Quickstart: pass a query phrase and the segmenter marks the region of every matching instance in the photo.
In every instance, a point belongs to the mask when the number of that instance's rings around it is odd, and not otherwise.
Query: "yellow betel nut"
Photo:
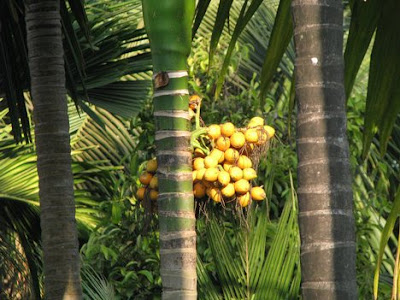
[[[220,171],[218,175],[218,182],[223,186],[225,186],[229,184],[231,179],[229,173],[226,171]]]
[[[250,192],[251,194],[251,198],[254,200],[260,201],[265,199],[266,197],[266,193],[262,187],[253,187]]]
[[[222,163],[224,160],[224,152],[218,149],[213,149],[210,153],[209,157],[210,156],[211,156],[217,159],[218,163]]]
[[[230,138],[228,137],[221,136],[217,139],[216,144],[216,148],[222,151],[225,151],[230,148]]]
[[[224,162],[223,165],[223,169],[228,172],[229,172],[230,168],[233,167],[233,164],[228,162]]]
[[[193,169],[195,170],[199,170],[205,168],[204,159],[205,158],[198,157],[194,159],[193,164]]]
[[[144,187],[140,187],[137,191],[136,193],[136,197],[140,200],[143,200],[145,196],[146,188]]]
[[[234,184],[232,183],[230,183],[221,189],[221,193],[224,197],[229,198],[234,196],[235,195],[235,191]]]
[[[220,202],[222,201],[222,197],[218,189],[218,188],[213,187],[209,189],[208,188],[208,193],[207,193],[210,198],[216,202]]]
[[[158,179],[157,175],[154,175],[149,184],[149,187],[153,189],[157,189],[158,187]]]
[[[237,194],[243,194],[247,193],[250,189],[250,184],[247,180],[243,179],[239,179],[241,180],[236,181],[234,185],[235,185],[235,190]]]
[[[196,148],[194,151],[194,155],[195,157],[199,157],[204,158],[206,156],[203,150],[199,148]]]
[[[252,168],[246,168],[244,169],[243,170],[243,179],[247,180],[249,181],[254,179],[257,178],[257,172]]]
[[[265,124],[264,129],[267,133],[268,137],[268,139],[272,139],[270,138],[274,137],[275,133],[275,129],[273,127],[266,125]]]
[[[145,172],[140,175],[139,180],[142,184],[147,185],[149,184],[153,176],[152,174],[148,172]]]
[[[155,173],[157,170],[158,164],[157,166],[157,161],[155,158],[150,160],[147,163],[147,169],[146,167],[147,172]]]
[[[221,130],[219,125],[213,124],[208,127],[208,133],[209,137],[213,138],[211,139],[216,139],[221,136]]]
[[[213,182],[217,180],[219,174],[219,170],[218,169],[214,167],[215,168],[209,168],[205,171],[203,179],[204,179],[210,182]]]
[[[229,169],[229,174],[231,178],[233,181],[237,181],[243,178],[243,170],[236,166],[234,166]]]
[[[250,128],[252,129],[247,129],[245,132],[245,136],[246,142],[251,143],[257,143],[258,141],[258,133],[256,129]]]
[[[241,207],[245,207],[249,205],[250,201],[250,195],[248,192],[244,194],[237,197],[237,200],[239,204]]]
[[[264,125],[264,119],[260,117],[253,117],[249,122],[248,127],[264,126],[262,125]],[[251,125],[253,126],[250,126]]]
[[[198,183],[194,184],[193,191],[194,196],[197,198],[203,198],[206,194],[206,188],[203,184],[202,182],[196,182]]]
[[[237,149],[243,147],[245,143],[245,137],[243,133],[241,132],[235,132],[230,138],[230,142],[232,147],[237,148]]]
[[[149,196],[152,201],[156,201],[158,197],[158,191],[151,189],[149,193]]]
[[[214,158],[216,157],[210,156],[206,156],[204,159],[204,166],[207,168],[212,168],[217,167],[218,163],[218,159]]]
[[[229,122],[225,123],[220,125],[221,130],[221,134],[227,137],[229,137],[234,134],[235,130],[235,127],[233,123]]]
[[[224,156],[225,160],[230,163],[235,163],[239,158],[239,153],[236,149],[230,148],[226,150]]]
[[[199,181],[203,179],[204,177],[204,175],[207,169],[203,168],[204,169],[196,170],[196,180],[200,180]]]
[[[249,157],[248,157],[244,155],[240,155],[240,156],[237,162],[237,166],[241,168],[242,169],[251,168],[252,166],[252,162]]]
[[[193,170],[192,173],[192,180],[193,182],[197,180],[197,173],[198,171],[197,170]]]

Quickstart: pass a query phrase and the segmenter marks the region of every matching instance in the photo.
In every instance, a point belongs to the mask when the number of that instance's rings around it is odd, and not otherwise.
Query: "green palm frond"
[[[81,269],[82,281],[82,286],[84,295],[84,299],[89,300],[117,300],[114,290],[113,286],[103,277],[87,264],[83,264]]]

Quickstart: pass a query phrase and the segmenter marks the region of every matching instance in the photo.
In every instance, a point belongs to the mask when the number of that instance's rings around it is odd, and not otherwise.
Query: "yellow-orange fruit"
[[[147,163],[147,169],[146,167],[147,172],[155,173],[157,170],[157,161],[155,158],[150,160]]]
[[[145,196],[146,188],[144,187],[140,187],[137,191],[136,196],[139,200],[143,200]]]
[[[194,151],[194,155],[195,157],[199,157],[204,158],[206,156],[204,152],[204,151],[199,148],[196,148]]]
[[[268,135],[266,131],[262,128],[258,129],[257,128],[258,134],[258,142],[255,144],[260,145],[265,144],[265,143],[268,139]]]
[[[229,198],[235,195],[235,191],[234,184],[232,183],[227,184],[225,187],[224,186],[221,190],[221,193],[224,197]]]
[[[230,142],[232,147],[236,148],[240,148],[244,146],[245,142],[245,137],[243,133],[241,132],[235,132],[230,138]]]
[[[206,188],[202,182],[197,182],[196,184],[195,182],[193,189],[193,193],[196,198],[203,198],[206,194]]]
[[[204,159],[204,166],[207,168],[213,168],[217,166],[218,164],[218,159],[214,158],[216,157],[210,156],[206,156]]]
[[[249,121],[249,125],[252,124],[252,125],[259,126],[263,126],[264,124],[264,119],[260,117],[254,117]],[[249,127],[251,126],[247,126]]]
[[[204,168],[202,169],[196,170],[196,179],[198,180],[202,180],[204,176],[206,169]]]
[[[222,200],[222,196],[219,190],[217,189],[219,188],[212,187],[214,188],[210,188],[208,194],[210,198],[216,202],[221,202]]]
[[[220,171],[218,175],[218,182],[223,186],[227,186],[225,185],[229,184],[231,179],[229,173],[226,171]]]
[[[266,193],[262,187],[253,187],[250,192],[251,196],[252,199],[260,201],[265,199],[266,197]]]
[[[227,137],[229,137],[234,134],[235,130],[235,127],[233,123],[229,122],[225,123],[220,125],[221,130],[221,134]]]
[[[243,179],[250,181],[251,180],[257,178],[257,172],[252,168],[247,168],[243,169]]]
[[[142,184],[147,185],[149,184],[153,176],[151,173],[148,172],[144,172],[140,175],[139,180]]]
[[[241,168],[241,169],[250,168],[252,167],[252,163],[249,157],[248,157],[244,155],[240,155],[240,156],[237,162],[237,166]]]
[[[217,159],[218,163],[222,163],[224,160],[224,152],[216,148],[211,151],[209,156],[211,156]]]
[[[204,179],[210,182],[213,182],[217,180],[219,174],[219,170],[218,169],[214,167],[215,168],[209,168],[205,171],[203,179]]]
[[[149,196],[152,201],[156,201],[158,197],[158,191],[151,189],[149,193]]]
[[[240,156],[238,151],[236,149],[230,148],[226,150],[224,156],[225,160],[230,163],[234,163],[238,160],[239,156]]]
[[[275,133],[275,129],[273,127],[266,125],[265,127],[264,125],[264,130],[267,132],[268,138],[269,139],[273,137],[274,137]]]
[[[228,137],[221,136],[217,139],[216,144],[216,148],[222,151],[225,151],[230,148],[230,138]]]
[[[219,125],[213,124],[208,127],[208,133],[209,137],[213,138],[211,139],[216,139],[221,136],[221,130]]]
[[[149,187],[153,189],[157,189],[158,187],[158,179],[157,175],[154,175],[149,184]]]
[[[247,129],[244,134],[245,134],[245,136],[246,142],[251,143],[257,143],[258,141],[258,133],[256,129],[250,128],[252,129]]]
[[[235,181],[241,180],[243,177],[243,170],[236,166],[234,166],[229,169],[229,174],[232,180]]]
[[[204,159],[205,158],[198,157],[194,159],[193,164],[193,169],[195,170],[199,170],[205,168]]]
[[[197,180],[197,173],[198,171],[197,170],[193,170],[192,173],[192,180],[195,181]]]
[[[249,205],[250,201],[250,195],[248,192],[244,194],[237,197],[237,200],[239,204],[241,207],[245,207]]]
[[[224,162],[223,165],[223,169],[228,172],[229,172],[229,169],[234,166],[233,165],[232,163]]]
[[[235,185],[235,190],[237,194],[243,194],[247,193],[250,189],[250,185],[248,181],[244,179],[239,179],[241,180],[236,181],[234,185]]]

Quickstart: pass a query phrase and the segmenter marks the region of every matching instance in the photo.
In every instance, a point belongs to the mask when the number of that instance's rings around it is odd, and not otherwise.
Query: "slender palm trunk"
[[[42,238],[44,269],[45,298],[50,300],[65,299],[82,299],[82,292],[80,282],[80,273],[77,232],[75,217],[75,209],[71,163],[69,131],[66,96],[62,38],[59,0],[26,0],[26,19],[32,99],[34,106],[35,135],[37,155],[37,166],[39,178]]]
[[[356,252],[355,247],[355,232],[352,208],[353,207],[348,143],[346,133],[345,93],[343,76],[344,68],[342,55],[343,39],[343,15],[342,0],[293,0],[292,7],[296,54],[296,91],[298,107],[297,132],[299,219],[301,237],[302,293],[304,299],[357,299],[357,291],[355,267]]]
[[[190,127],[188,109],[188,95],[187,60],[191,47],[191,26],[194,13],[195,0],[170,0],[166,1],[152,0],[143,0],[143,12],[152,52],[154,75],[154,111],[156,126],[156,141],[158,165],[159,187],[158,209],[159,213],[161,272],[163,287],[163,299],[179,300],[197,299],[196,274],[196,240],[194,206],[192,186],[190,139]]]

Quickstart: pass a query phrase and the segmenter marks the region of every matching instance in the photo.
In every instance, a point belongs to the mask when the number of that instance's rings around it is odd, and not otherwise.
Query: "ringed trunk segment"
[[[34,107],[35,136],[37,156],[37,165],[39,181],[40,210],[44,266],[44,275],[45,299],[66,299],[73,300],[82,299],[82,292],[80,280],[80,263],[75,215],[75,208],[69,132],[69,124],[67,108],[61,23],[59,0],[47,0],[43,1],[26,0],[26,19],[28,50],[31,82],[31,94]]]
[[[197,299],[196,251],[196,238],[193,189],[191,166],[190,129],[187,60],[191,47],[191,26],[194,14],[195,0],[171,0],[167,1],[143,0],[143,13],[152,51],[154,92],[153,96],[156,131],[156,136],[155,140],[157,152],[159,186],[158,209],[159,213],[161,273],[163,288],[162,298],[174,300],[183,299],[188,300]]]
[[[304,299],[357,299],[357,291],[355,265],[356,256],[352,193],[348,143],[346,133],[346,119],[344,81],[343,77],[344,67],[342,54],[343,42],[343,31],[342,22],[343,15],[342,2],[338,0],[331,1],[319,0],[293,0],[292,8],[296,54],[296,91],[298,116],[297,121],[298,185],[299,211],[299,220],[301,239],[302,293]]]

